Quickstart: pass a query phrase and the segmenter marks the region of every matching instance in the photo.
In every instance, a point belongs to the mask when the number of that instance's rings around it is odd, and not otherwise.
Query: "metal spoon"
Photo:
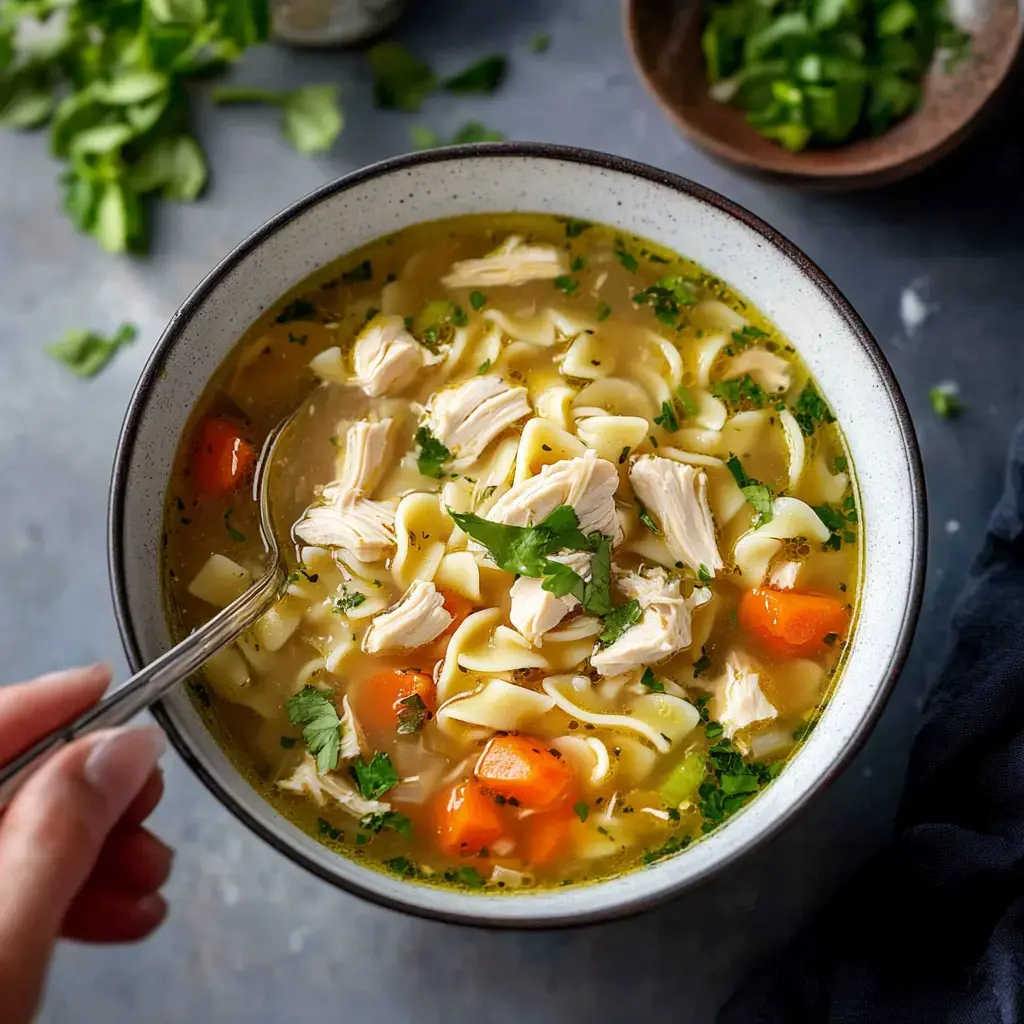
[[[27,779],[53,755],[74,740],[98,731],[122,725],[196,671],[214,654],[231,643],[276,603],[287,584],[287,573],[273,529],[269,500],[270,470],[278,443],[295,417],[295,413],[280,423],[267,438],[257,465],[253,489],[259,504],[261,536],[268,554],[268,568],[242,595],[182,641],[134,675],[95,706],[44,737],[0,770],[0,813],[4,810]]]

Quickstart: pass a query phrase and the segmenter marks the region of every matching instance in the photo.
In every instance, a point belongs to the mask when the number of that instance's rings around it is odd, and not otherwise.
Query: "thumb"
[[[0,822],[0,990],[24,994],[26,1015],[31,1012],[40,991],[53,944],[60,933],[61,922],[73,898],[86,881],[94,867],[106,837],[144,785],[164,747],[163,733],[153,725],[103,731],[74,743],[51,758],[21,789]]]

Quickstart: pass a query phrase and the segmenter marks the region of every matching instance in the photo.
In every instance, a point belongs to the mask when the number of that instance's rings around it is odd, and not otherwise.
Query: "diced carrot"
[[[442,851],[453,856],[474,856],[505,834],[506,829],[499,809],[493,797],[484,792],[479,783],[467,781],[442,790],[435,806],[435,829],[439,846]]]
[[[478,761],[475,772],[477,778],[486,789],[507,799],[515,799],[523,808],[546,809],[566,801],[573,789],[575,774],[570,764],[545,747],[542,741],[522,735],[504,735],[491,739]]]
[[[400,702],[415,693],[421,698],[427,711],[433,711],[435,706],[435,688],[432,679],[422,671],[411,669],[389,669],[376,674],[353,689],[351,696],[355,715],[360,724],[368,730],[383,733],[393,733],[399,725],[399,714],[407,707]]]
[[[575,818],[575,813],[569,805],[562,805],[551,810],[535,813],[521,821],[521,852],[524,859],[530,866],[539,867],[550,864],[565,851],[569,841],[572,822]]]
[[[207,496],[223,496],[235,491],[250,475],[256,460],[256,452],[253,446],[241,436],[237,425],[226,419],[211,418],[203,421],[197,432],[192,462],[192,468],[199,490]]]
[[[472,612],[474,608],[473,602],[464,596],[450,589],[441,588],[439,592],[443,599],[445,608],[454,619],[438,639],[444,641],[450,638],[461,624]]]
[[[745,593],[738,604],[738,620],[741,627],[747,631],[769,652],[785,657],[807,657],[824,651],[843,635],[848,625],[848,611],[843,603],[823,595],[759,588]]]

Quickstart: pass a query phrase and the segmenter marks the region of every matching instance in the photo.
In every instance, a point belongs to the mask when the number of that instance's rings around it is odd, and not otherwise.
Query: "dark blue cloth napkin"
[[[950,656],[930,698],[924,725],[913,745],[906,787],[891,844],[874,857],[785,954],[745,984],[720,1012],[719,1024],[770,1024],[796,1022],[966,1024],[1024,1021],[1024,424],[1011,444],[1005,491],[992,516],[984,544],[954,613]]]

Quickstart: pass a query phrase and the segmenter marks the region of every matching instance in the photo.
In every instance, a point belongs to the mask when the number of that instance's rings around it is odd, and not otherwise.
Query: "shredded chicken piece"
[[[726,674],[714,684],[715,690],[713,713],[724,729],[724,735],[731,740],[739,731],[757,722],[776,718],[778,713],[776,708],[768,701],[760,687],[759,668],[738,652],[731,652],[726,661]]]
[[[790,386],[792,368],[789,362],[777,355],[762,348],[752,348],[728,359],[722,376],[726,379],[740,377],[749,374],[760,387],[769,394],[778,394],[788,390]]]
[[[343,469],[341,476],[324,488],[324,499],[333,502],[369,496],[378,482],[384,468],[388,437],[393,421],[389,418],[376,422],[361,420],[347,428]]]
[[[353,348],[354,383],[369,397],[397,394],[410,384],[424,366],[439,362],[442,357],[433,355],[405,329],[403,318],[399,316],[377,315],[360,332]]]
[[[773,564],[768,579],[769,587],[780,590],[791,590],[796,587],[798,575],[802,567],[802,562],[786,560]]]
[[[396,543],[394,527],[397,505],[395,501],[373,501],[363,498],[358,498],[353,501],[339,500],[310,507],[293,528],[294,535],[305,544],[328,548],[344,548],[361,561],[371,562],[380,560]]]
[[[419,647],[434,640],[452,623],[453,617],[444,607],[443,597],[432,582],[417,581],[413,582],[400,600],[394,605],[374,618],[362,641],[363,650],[370,655]]]
[[[509,618],[518,631],[534,646],[539,646],[545,634],[559,625],[563,618],[579,604],[578,599],[571,595],[558,597],[542,588],[542,579],[519,577],[510,589],[511,605]],[[585,579],[590,578],[590,555],[584,552],[572,552],[553,556],[551,560],[567,565]]]
[[[693,610],[710,600],[711,594],[707,588],[696,588],[689,599],[680,594],[680,581],[669,577],[662,569],[645,576],[630,572],[618,580],[618,585],[628,598],[639,601],[642,612],[640,620],[607,647],[596,646],[590,660],[593,668],[603,676],[612,676],[657,663],[688,647],[691,642],[691,619]]]
[[[350,760],[360,755],[362,748],[365,744],[363,733],[353,712],[347,695],[343,695],[342,700],[342,713],[340,717],[340,732],[341,736],[340,751],[340,759],[345,760]]]
[[[565,251],[549,244],[527,244],[521,236],[511,235],[500,246],[483,258],[455,262],[441,282],[448,288],[467,288],[509,286],[517,286],[536,280],[550,280],[569,272],[568,258]]]
[[[718,550],[713,517],[707,500],[707,479],[704,471],[663,457],[649,455],[636,458],[630,467],[629,478],[637,497],[657,519],[673,557],[696,569],[704,565],[712,577],[724,564]]]
[[[325,798],[329,797],[351,814],[360,817],[367,814],[390,810],[390,805],[386,802],[367,800],[342,776],[335,773],[322,775],[317,772],[315,761],[308,753],[290,777],[277,782],[277,788],[292,792],[309,794],[321,807],[325,802]]]
[[[571,505],[576,512],[582,533],[587,534],[596,531],[613,538],[613,543],[619,543],[622,535],[615,508],[614,497],[619,481],[617,469],[612,463],[598,457],[593,450],[587,450],[583,455],[544,466],[538,474],[521,481],[500,497],[487,514],[487,519],[507,525],[528,526],[539,524],[560,505]]]
[[[531,412],[526,389],[522,387],[510,387],[498,376],[478,376],[461,384],[446,389],[437,394],[433,400],[428,425],[431,433],[447,447],[457,459],[465,462],[479,455],[496,436]]]

